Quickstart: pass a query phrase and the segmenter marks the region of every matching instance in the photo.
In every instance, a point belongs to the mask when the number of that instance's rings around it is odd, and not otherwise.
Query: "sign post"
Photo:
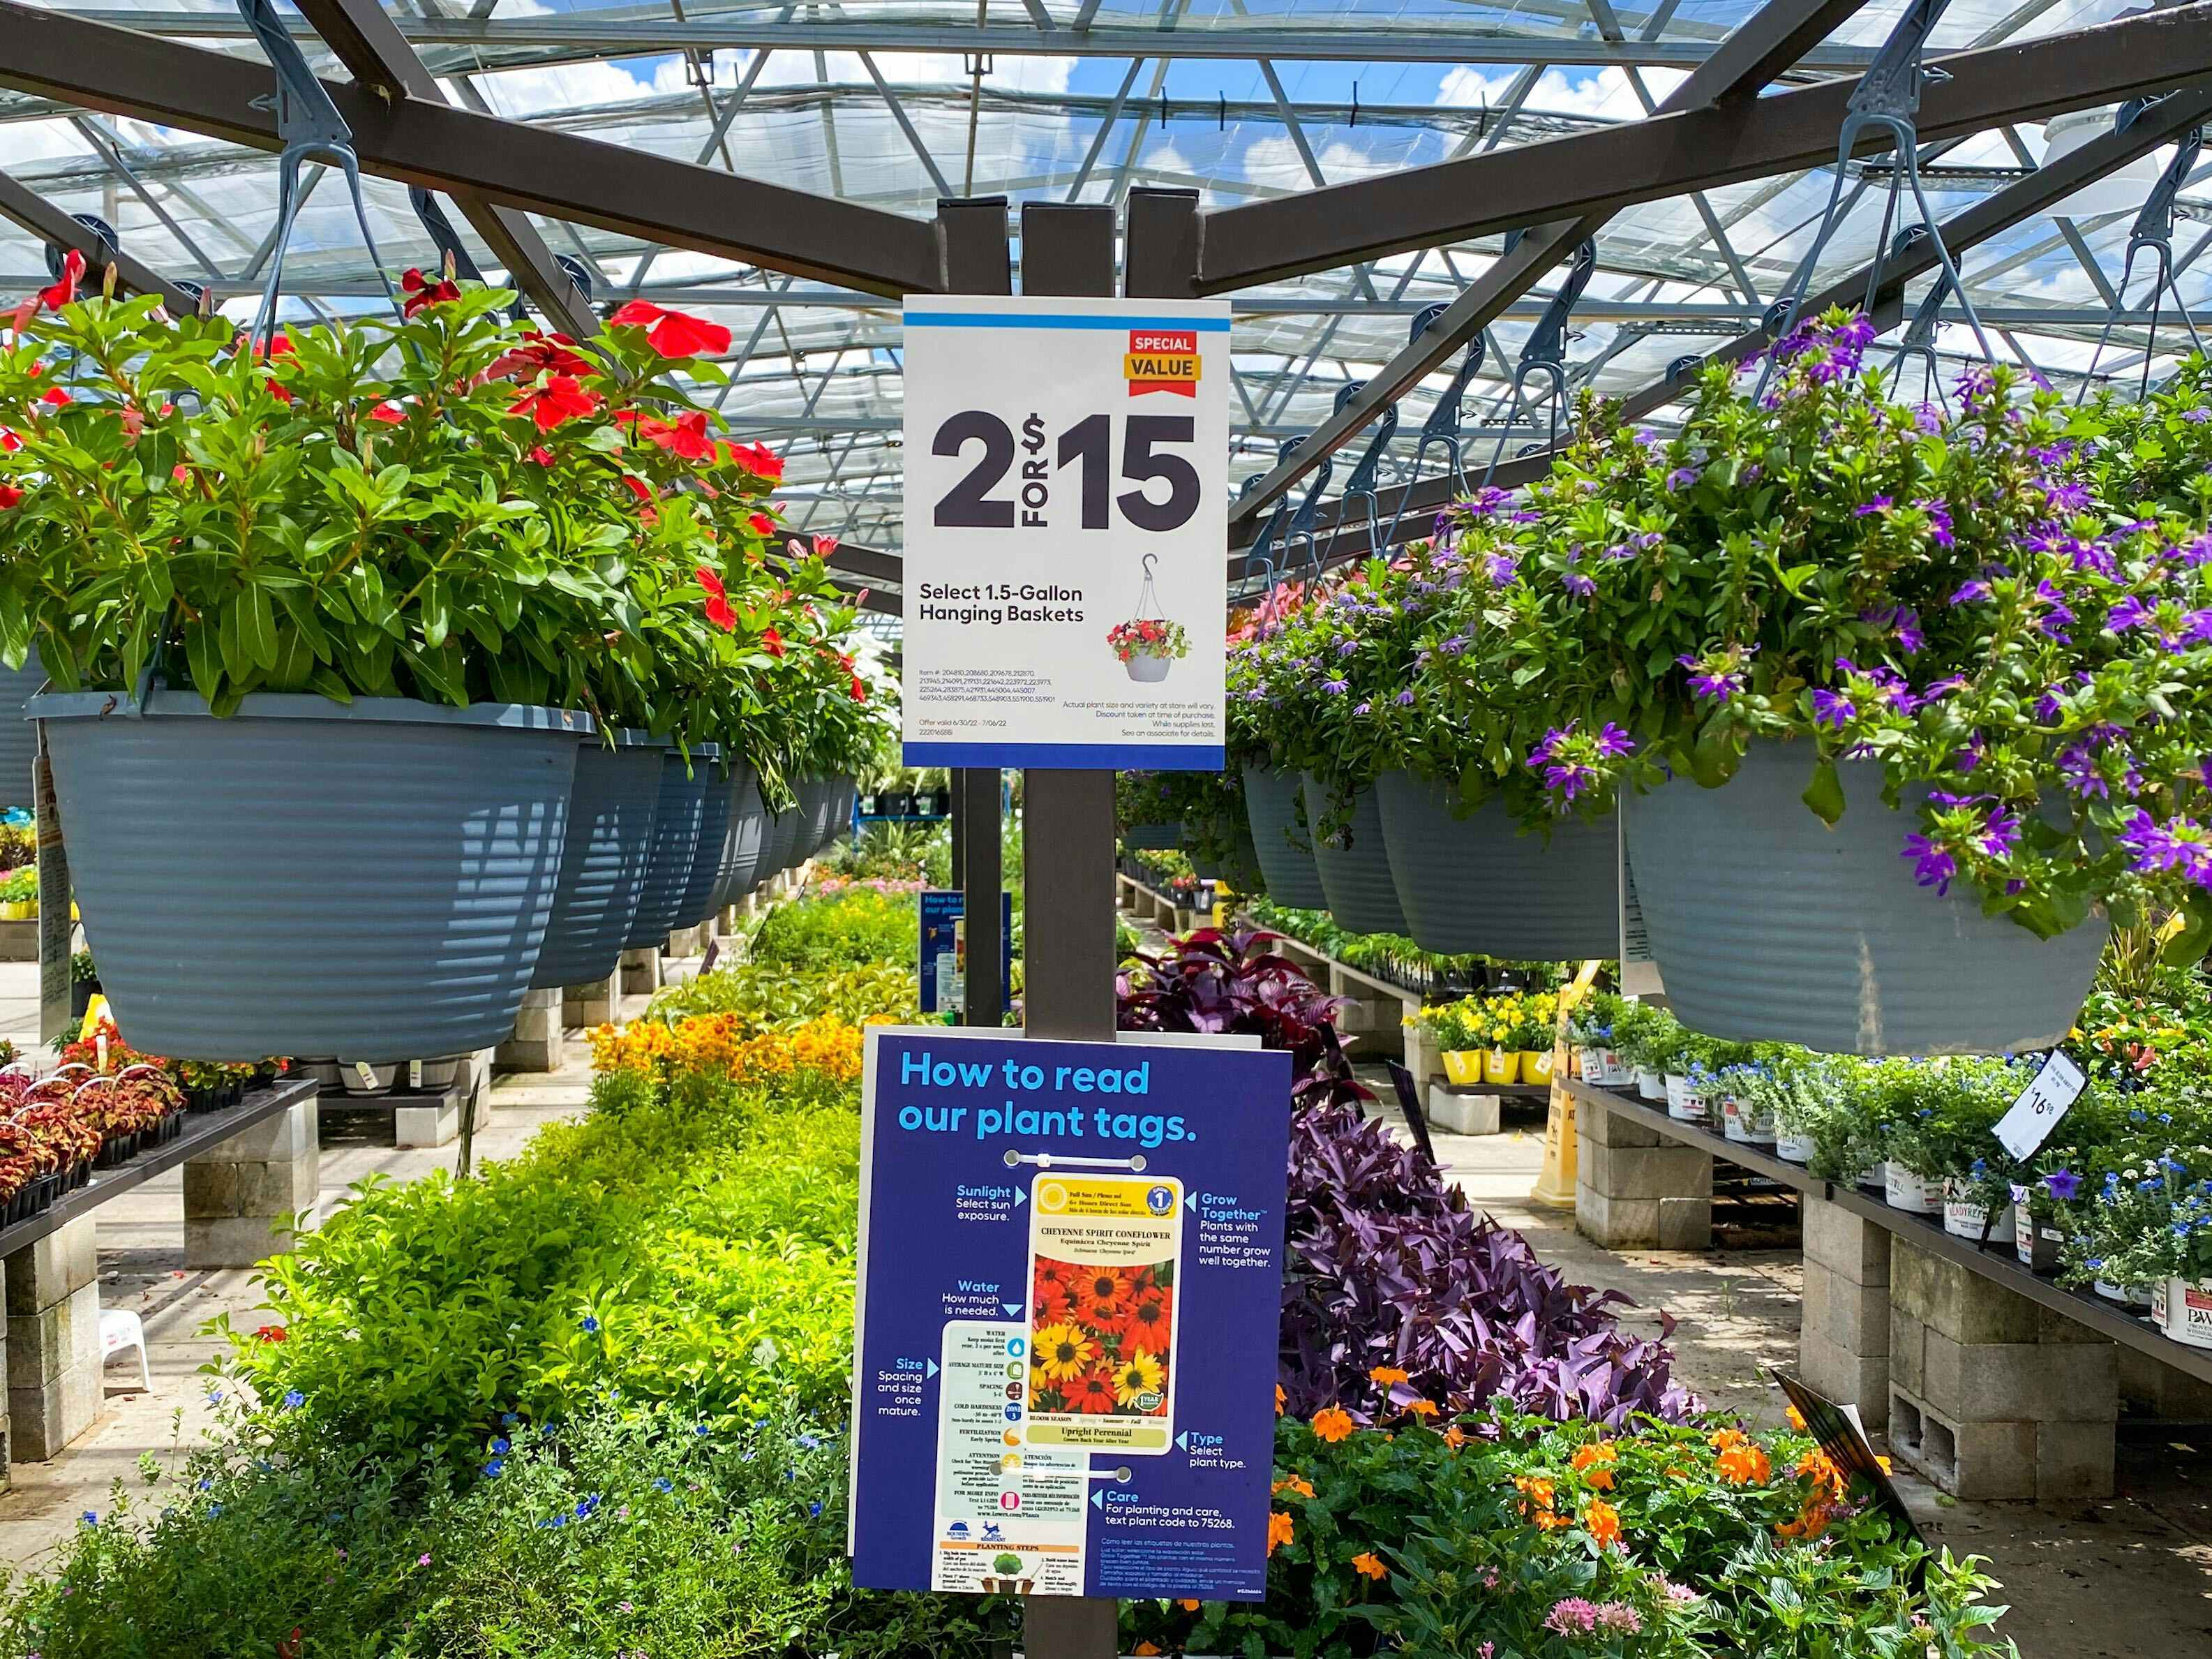
[[[1072,1042],[951,1030],[872,1029],[865,1063],[851,1538],[856,1585],[1028,1595],[1030,1653],[1067,1652],[1038,1633],[1060,1607],[1111,1634],[1114,1597],[1261,1600],[1265,1590],[1290,1108],[1291,1058],[1279,1051],[1169,1042]]]
[[[1110,205],[1024,204],[1021,238],[1024,303],[986,321],[984,301],[912,302],[909,312],[960,319],[943,325],[908,319],[903,718],[908,764],[1025,769],[1025,1027],[1030,1040],[1114,1041],[1113,769],[1120,766],[1214,769],[1223,765],[1228,349],[1226,308],[1194,304],[1198,249],[1195,192],[1137,189],[1129,195],[1125,292],[1166,306],[1111,307],[1115,288],[1116,215]],[[1080,1596],[1036,1593],[1026,1601],[1024,1646],[1033,1659],[1111,1659],[1118,1614],[1111,1589]],[[939,209],[948,295],[1002,292],[988,261],[956,252],[954,203]],[[963,863],[969,917],[995,917],[977,890],[976,813],[963,814]],[[1126,623],[1150,647],[1123,656]],[[1041,314],[1081,319],[1039,331]],[[1039,307],[1042,295],[1083,302]]]

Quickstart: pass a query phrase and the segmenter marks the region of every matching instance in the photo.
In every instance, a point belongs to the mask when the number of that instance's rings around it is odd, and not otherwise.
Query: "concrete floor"
[[[2123,1438],[2118,1498],[2065,1508],[1955,1503],[1906,1475],[1898,1483],[1930,1541],[1988,1558],[2014,1610],[2002,1626],[2029,1659],[2160,1659],[2212,1651],[2212,1425]],[[248,1271],[185,1273],[181,1267],[180,1177],[173,1174],[135,1191],[100,1212],[102,1302],[139,1310],[149,1334],[155,1387],[142,1393],[124,1363],[110,1368],[106,1412],[92,1434],[53,1463],[16,1466],[0,1502],[0,1563],[35,1565],[149,1452],[165,1461],[180,1455],[211,1420],[201,1367],[221,1352],[198,1328],[219,1311],[251,1324],[258,1300]],[[1662,1310],[1673,1316],[1678,1378],[1714,1407],[1764,1424],[1779,1421],[1784,1405],[1765,1368],[1795,1364],[1802,1265],[1795,1250],[1612,1253],[1576,1235],[1571,1214],[1536,1206],[1528,1198],[1541,1164],[1541,1119],[1525,1115],[1496,1137],[1435,1136],[1440,1162],[1477,1206],[1529,1237],[1539,1254],[1577,1282],[1625,1291],[1637,1305],[1620,1311],[1624,1324],[1656,1334]],[[477,1136],[477,1156],[493,1159],[517,1151],[540,1124],[582,1109],[589,1074],[580,1043],[563,1072],[546,1078],[506,1077],[496,1085],[491,1125]],[[325,1135],[323,1204],[343,1203],[347,1186],[374,1170],[406,1180],[452,1164],[454,1148],[403,1152],[334,1121]],[[22,968],[0,965],[0,1035],[36,1030],[35,995]]]

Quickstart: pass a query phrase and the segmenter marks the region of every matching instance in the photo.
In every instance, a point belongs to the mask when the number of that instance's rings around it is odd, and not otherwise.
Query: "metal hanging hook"
[[[2170,293],[2194,348],[2201,353],[2203,343],[2176,281],[2172,240],[2178,216],[2177,198],[2202,154],[2205,130],[2200,126],[2190,129],[2179,141],[2174,156],[2154,185],[2135,219],[2127,246],[2122,280],[2116,289],[2096,348],[2076,395],[2076,405],[2083,401],[2124,303],[2137,256],[2147,250],[2152,254],[2154,276],[2150,290],[2151,319],[2144,352],[2139,395],[2148,395],[2163,299]],[[2124,131],[2153,100],[2137,100],[2123,106],[2115,118],[2115,131]]]
[[[1524,389],[1531,377],[1540,374],[1550,381],[1548,447],[1556,447],[1566,396],[1565,350],[1567,325],[1572,310],[1594,276],[1597,253],[1595,238],[1587,238],[1574,251],[1566,276],[1523,346],[1508,394],[1499,399],[1496,413],[1503,422],[1482,482],[1488,486],[1502,456],[1513,422],[1528,406]]]
[[[1364,499],[1370,553],[1382,550],[1382,545],[1379,517],[1378,479],[1381,464],[1399,427],[1398,406],[1395,400],[1382,407],[1376,418],[1373,437],[1348,476],[1339,497],[1338,528],[1341,531],[1356,499]],[[1339,395],[1339,407],[1342,408],[1365,383],[1360,381]]]
[[[1412,462],[1385,539],[1388,544],[1395,545],[1395,533],[1419,477],[1428,447],[1433,442],[1443,448],[1462,494],[1468,489],[1462,433],[1464,397],[1486,356],[1487,336],[1479,330],[1469,341],[1463,359],[1449,387],[1433,406],[1416,442]],[[1426,308],[1414,318],[1410,337],[1415,340],[1449,307],[1440,302]]]
[[[275,10],[273,0],[237,0],[238,9],[272,67],[277,82],[273,99],[280,138],[278,215],[269,274],[248,344],[264,348],[273,337],[275,317],[289,242],[301,207],[299,172],[305,161],[314,160],[338,167],[343,173],[364,242],[380,284],[395,311],[402,310],[378,250],[366,210],[352,132]]]
[[[1941,268],[1940,280],[1957,297],[1986,362],[1996,362],[1994,352],[1943,239],[1921,179],[1917,161],[1916,118],[1926,82],[1948,78],[1942,70],[1928,67],[1924,60],[1926,41],[1949,4],[1949,0],[1912,0],[1854,89],[1840,131],[1832,189],[1813,243],[1791,279],[1780,322],[1770,331],[1778,342],[1795,327],[1821,254],[1838,224],[1839,200],[1854,149],[1869,128],[1888,135],[1895,156],[1876,248],[1889,246],[1901,188],[1909,187]],[[1871,265],[1862,309],[1870,319],[1887,262],[1879,259]],[[1753,396],[1763,396],[1777,362],[1770,350]]]

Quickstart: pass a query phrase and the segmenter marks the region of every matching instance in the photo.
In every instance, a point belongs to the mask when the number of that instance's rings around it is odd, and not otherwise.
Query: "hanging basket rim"
[[[406,698],[362,697],[344,704],[315,693],[250,693],[228,719],[324,720],[337,723],[455,725],[559,732],[582,738],[593,735],[599,728],[595,717],[586,711],[521,704],[483,702],[455,707]],[[142,714],[132,714],[130,696],[120,691],[39,692],[27,700],[24,709],[27,720],[121,718],[207,720],[217,719],[199,693],[164,687],[149,692]]]

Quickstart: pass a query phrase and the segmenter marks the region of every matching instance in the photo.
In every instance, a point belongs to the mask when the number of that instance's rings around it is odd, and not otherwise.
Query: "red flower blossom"
[[[0,510],[13,509],[23,499],[25,491],[14,485],[0,483]]]
[[[669,311],[642,300],[632,300],[609,319],[611,325],[646,327],[648,343],[664,358],[687,358],[727,351],[732,339],[730,330],[678,312]]]
[[[771,656],[780,659],[785,655],[785,646],[779,631],[772,627],[763,629],[760,642]]]
[[[458,285],[448,278],[432,283],[419,269],[410,268],[403,274],[401,287],[406,297],[403,302],[403,316],[410,319],[431,305],[458,300],[461,296]]]
[[[289,405],[294,401],[294,396],[286,386],[272,379],[268,383],[268,388],[272,395],[282,404]]]
[[[550,450],[542,446],[533,447],[527,458],[542,467],[550,468],[555,463],[555,456]]]
[[[636,412],[627,412],[621,419],[630,427],[634,436],[640,436],[684,459],[712,463],[715,455],[715,447],[707,430],[708,416],[705,410],[692,410],[680,416],[673,422]]]
[[[781,480],[785,465],[781,458],[765,446],[758,444],[740,445],[731,443],[725,446],[726,459],[752,474],[771,483]]]
[[[736,615],[727,601],[724,584],[714,573],[704,566],[696,568],[696,574],[701,586],[708,595],[702,609],[708,619],[726,632],[733,631],[737,622]]]
[[[21,448],[22,441],[18,434],[3,428],[0,428],[0,453],[15,453]]]
[[[858,676],[854,675],[851,678],[848,689],[848,696],[856,703],[865,703],[868,697],[867,688]]]
[[[787,550],[793,556],[803,559],[811,556],[825,561],[839,546],[839,538],[833,535],[816,535],[811,538],[811,544],[796,537],[787,538]]]
[[[509,415],[530,414],[539,431],[548,433],[570,418],[589,416],[599,408],[602,401],[598,395],[582,387],[572,375],[550,374],[542,387],[525,392],[507,411]]]
[[[50,387],[39,397],[38,402],[49,406],[58,408],[70,404],[74,401],[71,394],[64,387],[58,385]]]
[[[755,533],[763,538],[772,537],[775,531],[775,522],[765,513],[755,512],[748,519],[748,527]],[[6,434],[0,434],[0,440],[3,440]]]
[[[484,371],[484,379],[514,378],[529,380],[543,371],[578,377],[597,372],[596,364],[574,349],[576,342],[565,333],[541,334],[534,331],[525,331],[524,343],[495,360]]]
[[[368,412],[367,419],[382,423],[396,425],[404,422],[406,411],[399,405],[388,400],[377,404]]]
[[[1116,1401],[1113,1376],[1105,1370],[1094,1370],[1064,1388],[1071,1409],[1083,1414],[1108,1414],[1115,1411]]]
[[[625,473],[622,475],[622,482],[641,502],[649,504],[657,498],[650,484],[635,475]]]
[[[86,262],[82,251],[71,247],[64,256],[62,279],[21,302],[14,313],[13,325],[19,334],[29,320],[41,308],[58,310],[76,300],[77,283],[86,270]]]
[[[173,482],[180,483],[186,482],[190,476],[190,469],[185,464],[179,463],[172,467],[172,475]]]
[[[272,1323],[258,1326],[252,1334],[256,1340],[266,1343],[282,1343],[289,1340],[289,1329],[284,1326]]]

